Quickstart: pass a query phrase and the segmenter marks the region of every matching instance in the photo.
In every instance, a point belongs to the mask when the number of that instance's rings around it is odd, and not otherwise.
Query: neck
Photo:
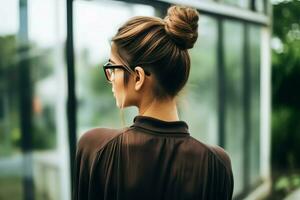
[[[146,102],[142,102],[138,108],[139,110],[139,115],[152,117],[155,118],[165,121],[177,121],[179,120],[176,103],[175,99],[169,99],[171,100],[159,101],[153,100],[149,100]]]

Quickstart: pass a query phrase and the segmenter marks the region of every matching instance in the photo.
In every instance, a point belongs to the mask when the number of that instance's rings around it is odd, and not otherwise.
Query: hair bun
[[[168,35],[170,35],[176,44],[176,45],[182,49],[189,49],[193,47],[195,42],[196,42],[198,35],[198,27],[199,13],[195,9],[187,7],[181,6],[173,6],[168,9],[167,14],[168,15],[164,18],[165,24],[165,29]]]

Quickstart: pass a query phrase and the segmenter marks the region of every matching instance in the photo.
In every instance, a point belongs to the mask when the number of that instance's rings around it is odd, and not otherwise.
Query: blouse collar
[[[189,135],[187,122],[183,121],[165,121],[155,118],[147,116],[138,115],[136,116],[135,116],[133,120],[133,125],[130,127],[137,127],[145,129],[156,132],[163,133],[174,133],[172,134],[180,133],[187,134]]]

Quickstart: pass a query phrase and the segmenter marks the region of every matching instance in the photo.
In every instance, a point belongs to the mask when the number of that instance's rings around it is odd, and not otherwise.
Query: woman
[[[76,158],[73,199],[87,200],[102,199],[108,200],[113,199],[198,199],[209,200],[214,199],[219,200],[232,198],[233,186],[233,179],[230,161],[229,157],[222,148],[206,145],[190,136],[187,123],[179,120],[175,99],[188,80],[190,68],[190,58],[187,50],[192,48],[197,39],[198,19],[198,12],[192,8],[173,6],[168,9],[168,13],[165,19],[153,17],[134,17],[124,24],[113,38],[110,58],[108,63],[103,66],[107,80],[112,83],[112,91],[115,97],[117,106],[121,109],[130,106],[137,106],[139,113],[134,119],[132,126],[121,129],[95,128],[85,133],[79,140]]]

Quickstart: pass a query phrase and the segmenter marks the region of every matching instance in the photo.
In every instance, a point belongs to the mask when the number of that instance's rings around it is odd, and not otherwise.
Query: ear
[[[134,82],[135,80],[134,85],[135,83],[134,87],[136,91],[137,91],[141,89],[144,83],[145,77],[145,73],[143,69],[144,68],[142,68],[138,66],[136,67],[135,68],[135,73]]]

